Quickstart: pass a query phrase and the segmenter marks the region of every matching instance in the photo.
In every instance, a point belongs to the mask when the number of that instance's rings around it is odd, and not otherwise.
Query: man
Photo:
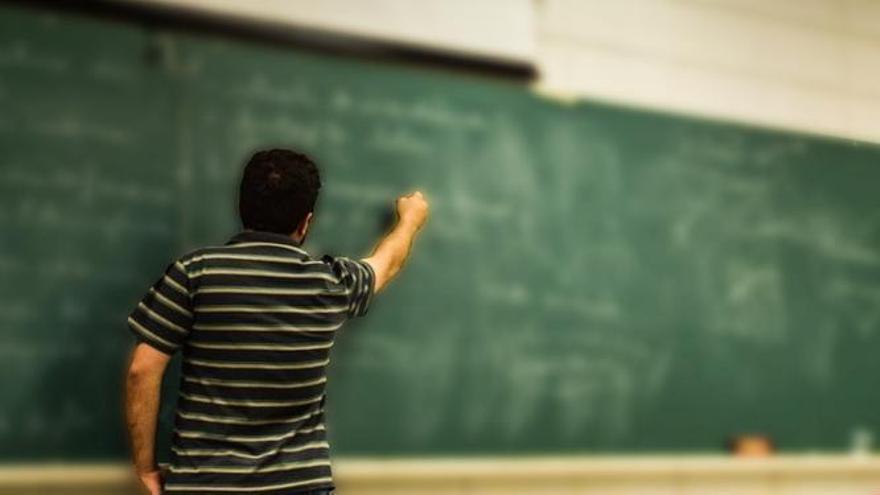
[[[360,261],[339,257],[313,258],[300,247],[308,232],[320,186],[319,170],[307,156],[292,151],[276,149],[255,153],[246,166],[240,186],[239,210],[244,230],[222,246],[201,248],[173,262],[133,311],[127,323],[138,339],[128,370],[126,390],[126,414],[136,471],[149,494],[184,493],[330,494],[333,488],[324,423],[325,372],[336,331],[350,318],[366,314],[373,296],[395,277],[409,255],[414,238],[427,219],[428,204],[419,191],[397,199],[397,224],[379,243],[371,256]],[[162,377],[170,358],[178,349],[183,351],[183,364],[169,469],[164,481],[155,462],[154,443]]]

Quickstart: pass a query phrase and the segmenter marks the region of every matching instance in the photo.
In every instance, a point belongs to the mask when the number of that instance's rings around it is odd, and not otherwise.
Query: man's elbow
[[[141,383],[157,376],[161,376],[162,375],[161,371],[156,370],[155,367],[150,366],[140,363],[133,363],[128,368],[126,375],[126,378],[129,383]]]
[[[130,383],[141,383],[158,379],[161,379],[171,357],[145,344],[141,343],[134,349],[127,371],[127,381]]]

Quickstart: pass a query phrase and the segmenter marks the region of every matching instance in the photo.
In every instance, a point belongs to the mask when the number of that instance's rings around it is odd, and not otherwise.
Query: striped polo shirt
[[[233,237],[226,245],[199,249],[173,262],[129,316],[128,325],[138,339],[167,354],[182,350],[182,372],[170,461],[165,487],[167,493],[229,493],[252,492],[270,495],[333,487],[324,419],[326,369],[336,333],[347,319],[365,314],[371,301],[375,276],[369,264],[342,257],[312,258],[285,235],[247,230]]]

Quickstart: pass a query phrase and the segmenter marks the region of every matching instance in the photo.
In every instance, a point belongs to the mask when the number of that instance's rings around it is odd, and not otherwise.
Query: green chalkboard
[[[844,450],[856,429],[880,432],[880,400],[873,385],[880,370],[880,224],[880,147],[594,104],[561,105],[538,98],[521,86],[439,72],[337,59],[236,40],[148,30],[134,25],[2,6],[0,21],[0,241],[0,459],[117,458],[125,454],[120,395],[124,362],[131,339],[123,324],[126,314],[171,258],[198,245],[220,243],[237,230],[234,202],[240,167],[252,149],[278,145],[300,147],[320,160],[325,183],[308,249],[314,253],[362,255],[372,248],[393,195],[417,186],[427,191],[434,214],[404,275],[375,304],[369,316],[342,332],[333,355],[329,424],[336,454],[416,455],[599,452],[691,452],[719,450],[726,435],[742,431],[766,431],[788,450]],[[163,413],[165,432],[174,407],[170,392]]]

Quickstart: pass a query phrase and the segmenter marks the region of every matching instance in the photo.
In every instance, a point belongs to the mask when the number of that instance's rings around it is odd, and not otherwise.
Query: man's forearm
[[[408,195],[398,198],[396,203],[398,220],[394,228],[379,243],[371,256],[363,260],[371,265],[375,273],[375,292],[381,291],[399,272],[409,256],[415,236],[427,220],[428,212],[428,204],[421,192],[416,191]]]
[[[381,280],[377,280],[377,290],[381,290],[386,284],[398,274],[409,256],[411,251],[413,242],[418,230],[418,226],[408,221],[397,221],[397,223],[390,233],[383,238],[377,246],[370,258],[380,261],[386,268],[385,272]]]
[[[127,378],[126,387],[126,417],[132,452],[132,459],[138,474],[156,470],[155,451],[155,440],[157,420],[159,408],[162,376],[149,373],[130,373]]]

